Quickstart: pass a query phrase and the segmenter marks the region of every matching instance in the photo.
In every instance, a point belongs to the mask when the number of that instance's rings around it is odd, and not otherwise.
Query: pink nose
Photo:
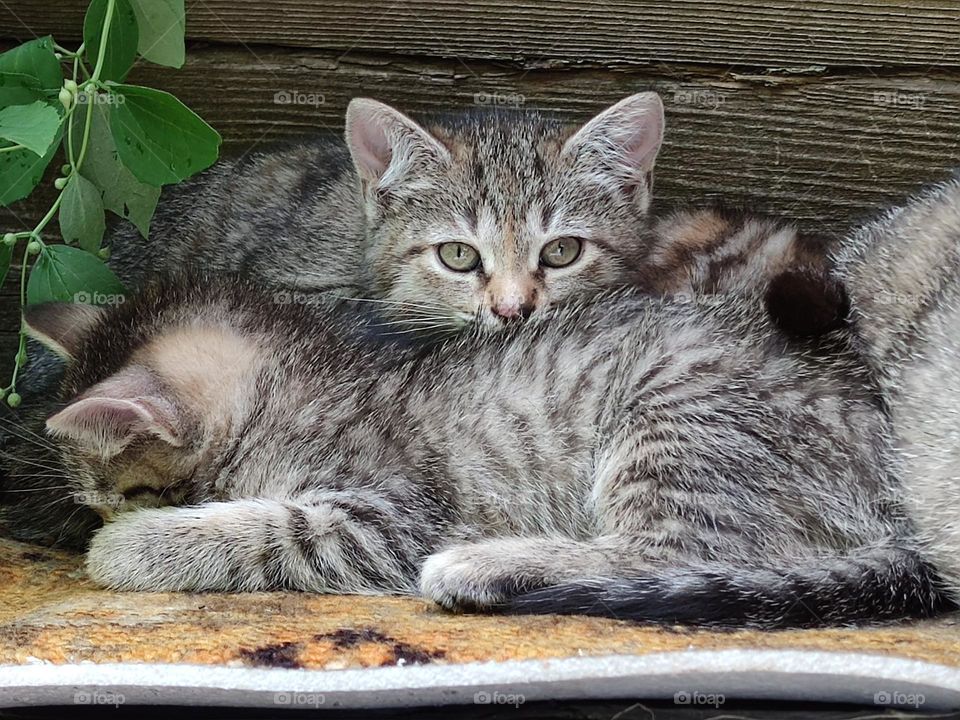
[[[500,303],[492,306],[491,309],[494,315],[505,321],[521,319],[526,320],[531,314],[534,308],[533,303]]]

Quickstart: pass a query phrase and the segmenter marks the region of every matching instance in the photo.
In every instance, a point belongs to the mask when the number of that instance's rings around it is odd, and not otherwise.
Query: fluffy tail
[[[952,605],[941,591],[936,573],[915,552],[884,546],[849,556],[812,560],[789,569],[751,568],[717,565],[669,570],[642,577],[573,582],[532,591],[512,598],[502,609],[510,614],[582,614],[661,624],[690,624],[719,627],[803,628],[911,618],[928,617]]]

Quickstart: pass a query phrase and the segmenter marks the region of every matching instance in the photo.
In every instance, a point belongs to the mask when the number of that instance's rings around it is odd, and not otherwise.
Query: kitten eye
[[[476,269],[480,262],[480,256],[476,249],[467,244],[459,242],[442,243],[438,247],[438,255],[442,263],[451,270],[458,272],[468,272]]]
[[[570,265],[580,257],[583,245],[580,239],[573,237],[561,237],[548,242],[542,249],[540,255],[540,263],[552,268],[560,268]]]

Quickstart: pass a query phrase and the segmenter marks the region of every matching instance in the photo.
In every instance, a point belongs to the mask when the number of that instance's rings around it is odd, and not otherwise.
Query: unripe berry
[[[97,256],[102,260],[105,261],[109,260],[110,256],[111,256],[111,252],[109,248],[102,248],[97,252]]]
[[[6,399],[8,405],[12,408],[17,408],[21,403],[21,396],[17,393],[13,391]]]
[[[66,88],[61,88],[61,89],[58,95],[59,100],[65,109],[69,109],[73,101],[73,94],[69,92]]]
[[[56,179],[54,183],[54,187],[58,190],[63,190],[69,180],[65,177],[61,177]]]
[[[16,242],[16,235],[13,233],[6,233],[3,237],[3,242],[7,247],[13,246]]]
[[[27,251],[29,255],[34,255],[38,254],[41,250],[42,246],[39,242],[34,240],[29,243],[27,247]]]
[[[78,90],[78,86],[76,82],[72,79],[68,79],[64,82],[63,86],[66,90],[72,94],[76,94]]]

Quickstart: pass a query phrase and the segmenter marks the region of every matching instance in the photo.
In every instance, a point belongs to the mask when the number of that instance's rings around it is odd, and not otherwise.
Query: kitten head
[[[378,295],[416,328],[429,329],[456,327],[475,322],[492,327],[531,316],[557,302],[613,286],[633,283],[644,252],[646,218],[651,199],[653,166],[663,138],[663,104],[654,92],[629,96],[577,129],[535,112],[496,112],[474,116],[460,116],[422,125],[386,105],[369,99],[353,99],[346,115],[346,138],[361,184],[368,226],[367,266]]]
[[[64,385],[67,405],[47,419],[47,431],[57,439],[63,461],[75,484],[76,499],[108,518],[120,510],[187,502],[197,490],[191,480],[226,431],[248,393],[244,393],[259,362],[254,342],[214,319],[196,324],[166,326],[157,312],[153,328],[124,315],[124,309],[107,309],[80,304],[54,303],[26,308],[25,319],[29,334],[68,361]],[[139,311],[150,315],[150,307]]]

